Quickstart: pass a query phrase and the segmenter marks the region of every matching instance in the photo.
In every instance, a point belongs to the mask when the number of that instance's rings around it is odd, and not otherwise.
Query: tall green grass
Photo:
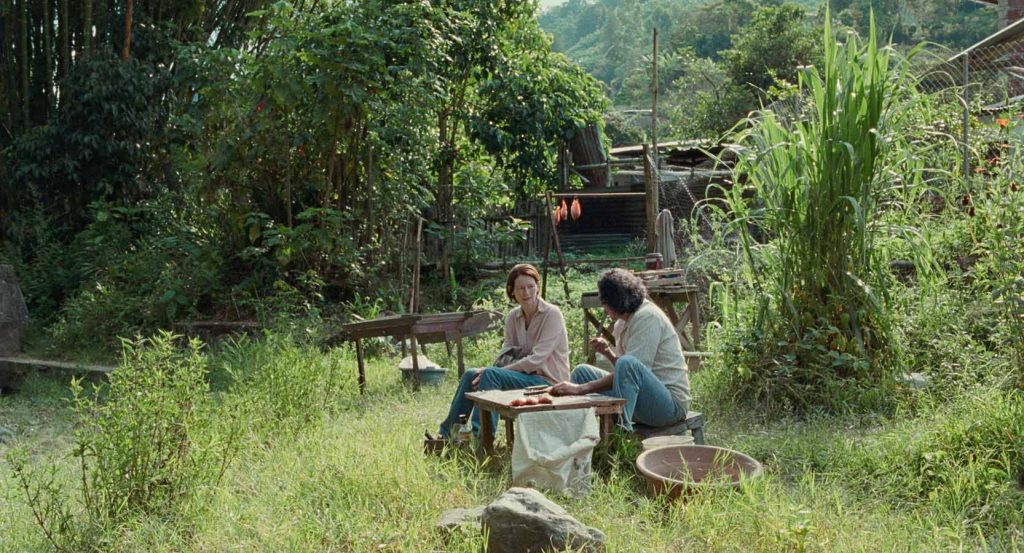
[[[769,109],[759,111],[739,137],[740,151],[735,171],[738,184],[726,195],[747,264],[745,273],[759,295],[758,308],[734,352],[737,380],[742,395],[799,408],[847,402],[845,383],[854,382],[883,382],[891,364],[886,358],[891,325],[887,289],[890,279],[886,261],[880,253],[879,242],[893,234],[915,236],[914,228],[883,222],[883,201],[907,184],[887,168],[891,152],[900,140],[900,107],[903,96],[910,94],[904,65],[877,42],[873,24],[865,45],[852,33],[837,40],[826,17],[823,67],[804,67],[799,74],[799,88],[804,105],[799,116],[785,119]]]

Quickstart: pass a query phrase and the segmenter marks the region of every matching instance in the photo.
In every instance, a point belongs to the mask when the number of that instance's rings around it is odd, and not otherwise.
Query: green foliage
[[[264,440],[285,431],[289,436],[294,431],[330,416],[345,406],[343,393],[355,391],[355,373],[350,366],[342,367],[340,355],[320,355],[309,345],[286,334],[271,334],[257,342],[244,337],[229,340],[222,347],[216,358],[216,369],[228,374],[228,387],[234,391],[226,401],[225,411],[237,413],[248,427],[249,432]]]
[[[619,146],[641,144],[647,140],[647,133],[638,118],[630,117],[619,112],[613,111],[608,111],[604,117],[604,133],[612,147]]]
[[[735,126],[735,122],[744,119],[757,105],[757,93],[748,87],[735,83],[728,75],[723,66],[709,59],[696,58],[688,54],[683,54],[682,75],[674,81],[668,96],[668,114],[671,133],[684,138],[715,138],[723,136]]]
[[[808,104],[805,118],[787,122],[771,111],[761,111],[750,130],[740,135],[741,148],[735,172],[746,184],[730,189],[728,201],[741,237],[750,278],[762,296],[760,308],[735,353],[737,383],[745,395],[771,403],[778,401],[799,408],[828,402],[842,382],[886,382],[890,362],[886,357],[891,323],[887,292],[888,277],[877,245],[880,235],[881,203],[891,185],[883,180],[888,152],[900,142],[900,97],[909,92],[899,88],[901,67],[888,50],[878,48],[873,33],[864,47],[852,35],[844,44],[836,45],[826,22],[823,69],[804,68],[798,81]],[[748,230],[752,223],[771,241],[759,245]]]
[[[545,36],[515,36],[518,49],[508,53],[491,78],[482,85],[480,93],[486,99],[482,110],[472,123],[474,133],[488,151],[507,169],[517,186],[518,197],[526,197],[556,180],[555,164],[559,143],[570,139],[590,122],[598,120],[605,107],[604,98],[595,80],[561,54],[551,52]],[[536,44],[523,49],[525,40],[535,40]]]
[[[1016,481],[1024,461],[1020,441],[1024,428],[1024,402],[1017,391],[1007,393],[989,390],[966,395],[947,409],[935,412],[934,420],[915,421],[914,428],[907,427],[891,434],[870,449],[852,445],[835,452],[836,457],[845,456],[847,460],[842,463],[852,481],[874,483],[864,492],[872,494],[882,490],[896,501],[931,505],[948,518],[984,528],[1000,528],[1019,520],[1019,492]]]
[[[31,251],[40,230],[31,226],[31,208],[47,212],[67,238],[82,229],[89,215],[87,205],[98,200],[130,204],[159,191],[160,154],[167,144],[168,91],[171,85],[170,73],[163,67],[138,61],[119,62],[111,56],[97,56],[79,64],[64,84],[65,92],[78,101],[63,103],[49,122],[19,136],[5,153],[10,178],[0,184],[4,190],[0,193],[12,202],[11,220],[4,222],[5,233],[25,250]]]
[[[188,197],[166,195],[157,200],[147,201],[134,208],[123,208],[101,203],[92,204],[93,220],[85,230],[77,235],[70,249],[77,254],[72,264],[63,259],[54,261],[59,266],[70,266],[78,278],[86,282],[72,292],[55,316],[52,349],[77,350],[113,349],[117,343],[117,337],[149,333],[211,304],[216,297],[226,293],[223,278],[231,265],[217,220],[219,210],[202,208],[188,203]],[[40,281],[48,282],[44,274]]]
[[[998,10],[979,2],[964,2],[957,0],[933,0],[926,2],[916,2],[903,0],[832,0],[830,7],[837,23],[851,27],[863,36],[867,34],[872,12],[876,20],[876,27],[881,35],[898,44],[911,44],[921,42],[932,42],[954,49],[966,48],[998,30]]]
[[[176,351],[172,334],[161,334],[152,338],[124,343],[124,362],[110,376],[110,387],[87,394],[77,379],[72,384],[72,406],[77,424],[73,454],[80,469],[81,485],[70,489],[50,472],[30,468],[25,457],[15,458],[13,467],[36,519],[52,545],[59,551],[77,551],[107,547],[104,542],[114,536],[111,532],[133,517],[171,514],[205,485],[216,484],[230,460],[234,442],[229,434],[224,441],[212,439],[213,420],[207,394],[206,367],[197,342],[192,342],[186,351]],[[76,492],[80,501],[69,503],[67,496]]]
[[[742,28],[734,41],[731,49],[723,53],[726,72],[734,83],[751,87],[763,95],[777,81],[794,82],[801,67],[817,64],[820,56],[814,29],[805,24],[805,11],[795,4],[784,4],[777,7],[764,7],[755,12],[750,23]]]
[[[1001,142],[1006,146],[999,149],[997,156],[989,160],[984,175],[973,185],[974,190],[962,199],[971,215],[971,233],[974,243],[972,252],[979,260],[975,272],[984,288],[988,290],[995,306],[1002,313],[996,325],[1000,335],[997,339],[1009,345],[1014,353],[1019,386],[1024,387],[1024,221],[1019,214],[1024,201],[1024,188],[1019,183],[1018,178],[1024,168],[1024,159],[1018,149],[1009,150],[1009,142]],[[1009,140],[1010,129],[1003,129],[1003,140]]]
[[[734,37],[741,37],[745,34],[742,28],[749,24],[753,16],[762,5],[756,0],[714,0],[704,3],[694,9],[694,14],[670,29],[669,43],[674,48],[680,49],[689,48],[700,58],[707,58],[718,61],[722,52],[730,49],[734,43]]]

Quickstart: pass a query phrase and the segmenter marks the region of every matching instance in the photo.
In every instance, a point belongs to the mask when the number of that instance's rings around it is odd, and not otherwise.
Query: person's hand
[[[610,345],[608,341],[603,337],[599,336],[591,339],[589,343],[591,349],[600,354],[605,355],[609,353],[610,349]]]
[[[479,370],[471,384],[472,390],[476,391],[480,382],[482,376],[486,368]]]
[[[569,382],[561,382],[554,385],[549,389],[548,393],[553,396],[561,396],[584,395],[582,389],[582,385]]]

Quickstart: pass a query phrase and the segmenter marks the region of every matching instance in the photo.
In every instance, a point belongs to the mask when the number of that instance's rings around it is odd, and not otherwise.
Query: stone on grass
[[[449,536],[454,533],[461,530],[469,530],[473,532],[479,532],[481,525],[481,517],[484,509],[483,506],[469,509],[459,508],[447,511],[442,514],[440,520],[436,523],[435,527],[438,532],[445,536]]]
[[[911,389],[914,390],[921,390],[927,388],[930,383],[929,377],[920,372],[912,372],[910,373],[905,373],[900,376],[900,381]]]
[[[571,516],[561,507],[534,489],[513,487],[484,509],[482,520],[483,527],[489,531],[487,549],[488,553],[527,553],[549,551],[577,550],[599,552],[604,550],[605,534],[598,529],[585,526]]]

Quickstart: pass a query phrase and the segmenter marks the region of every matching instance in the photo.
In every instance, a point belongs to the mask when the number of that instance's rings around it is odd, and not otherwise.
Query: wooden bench
[[[705,417],[701,412],[689,411],[686,418],[684,420],[672,425],[664,427],[654,427],[638,424],[633,425],[634,431],[644,439],[652,437],[667,436],[685,435],[688,431],[692,433],[695,444],[700,445],[704,444],[703,425],[704,427]]]

